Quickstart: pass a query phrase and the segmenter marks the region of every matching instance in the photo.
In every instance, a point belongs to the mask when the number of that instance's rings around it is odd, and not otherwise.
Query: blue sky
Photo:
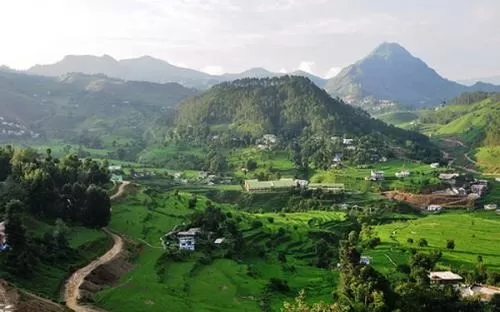
[[[149,55],[163,59],[177,65],[203,70],[213,73],[236,72],[253,67],[263,67],[275,71],[292,71],[299,68],[321,76],[331,76],[341,68],[368,54],[375,46],[384,41],[398,42],[446,77],[454,79],[500,75],[500,1],[496,0],[404,0],[185,0],[5,0],[0,9],[0,37],[2,41],[0,63],[21,69],[40,63],[53,63],[68,54],[108,54],[118,59]]]

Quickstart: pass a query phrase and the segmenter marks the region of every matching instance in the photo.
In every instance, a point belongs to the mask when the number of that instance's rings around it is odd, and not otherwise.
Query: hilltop
[[[0,139],[11,141],[20,138],[35,138],[50,139],[63,137],[72,138],[81,132],[91,132],[97,135],[110,134],[125,136],[130,138],[141,137],[144,130],[157,114],[172,107],[185,98],[197,94],[195,90],[186,88],[176,83],[162,84],[134,81],[125,81],[100,75],[69,74],[56,78],[29,75],[18,73],[0,71],[0,116],[5,124],[1,124]]]
[[[380,107],[381,104],[397,106],[397,104],[413,107],[422,107],[437,106],[444,101],[451,99],[466,91],[500,91],[500,87],[489,84],[479,83],[473,86],[468,87],[444,78],[420,59],[414,56],[399,44],[385,42],[380,45],[364,58],[345,68],[336,76],[327,81],[325,89],[333,95],[345,98],[349,101],[367,108]]]
[[[429,138],[419,134],[394,127],[372,118],[365,112],[329,96],[324,90],[319,88],[308,79],[294,76],[284,76],[279,78],[253,79],[246,79],[223,83],[214,87],[198,96],[187,100],[179,104],[174,125],[178,135],[184,138],[206,140],[214,135],[227,136],[229,131],[234,136],[247,137],[254,140],[265,134],[272,133],[290,142],[294,139],[308,137],[328,137],[332,136],[343,137],[353,137],[377,135],[384,137],[385,144],[404,145],[406,141],[418,142],[428,157]]]

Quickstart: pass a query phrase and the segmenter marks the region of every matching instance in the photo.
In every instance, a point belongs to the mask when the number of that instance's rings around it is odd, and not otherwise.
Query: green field
[[[442,214],[409,219],[403,222],[402,221],[376,226],[375,231],[383,243],[374,250],[367,251],[366,254],[373,257],[373,264],[376,269],[386,273],[395,267],[388,258],[389,257],[397,264],[406,264],[409,256],[408,247],[426,250],[439,249],[443,252],[443,257],[438,265],[444,269],[456,270],[462,267],[472,269],[477,262],[477,256],[482,256],[485,267],[492,270],[500,271],[500,251],[497,247],[500,243],[500,216],[492,212],[446,212]],[[455,250],[446,249],[446,240],[455,240]],[[429,247],[420,248],[417,241],[422,238],[427,239]],[[410,244],[406,241],[411,237],[416,243]]]
[[[311,231],[329,230],[334,232],[345,223],[345,213],[335,212],[273,213],[253,214],[235,210],[235,206],[227,204],[216,204],[224,211],[232,213],[231,217],[240,219],[239,226],[247,245],[265,248],[266,242],[272,239],[281,228],[285,230],[286,234],[282,242],[268,251],[265,258],[257,257],[248,257],[239,261],[217,258],[209,264],[199,267],[195,260],[201,255],[195,251],[186,262],[168,262],[164,273],[159,274],[156,269],[157,261],[163,253],[159,238],[172,229],[174,225],[188,222],[188,215],[194,212],[187,208],[187,202],[192,195],[182,190],[177,197],[173,192],[156,194],[149,196],[142,192],[129,196],[127,200],[113,206],[113,214],[109,228],[120,233],[137,242],[143,242],[142,249],[134,263],[134,270],[122,277],[118,285],[101,291],[97,296],[97,304],[109,311],[165,311],[165,306],[170,311],[260,311],[259,304],[262,298],[263,290],[270,278],[279,278],[287,280],[291,291],[284,294],[278,293],[272,295],[269,303],[273,310],[278,310],[284,300],[291,300],[302,288],[308,291],[308,301],[329,301],[338,281],[338,272],[313,267],[310,263],[316,241],[307,235]],[[276,257],[279,250],[287,253],[287,264],[295,266],[296,271],[292,273],[283,271],[282,265]],[[198,194],[197,210],[205,209],[205,198]],[[259,219],[263,225],[259,228],[251,228],[251,222]],[[249,276],[249,267],[252,267],[253,276]]]

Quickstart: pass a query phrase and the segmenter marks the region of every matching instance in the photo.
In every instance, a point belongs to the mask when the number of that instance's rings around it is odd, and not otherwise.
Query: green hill
[[[403,111],[399,112],[391,112],[376,116],[379,120],[383,121],[388,124],[396,126],[403,127],[412,122],[413,121],[417,120],[419,117],[418,113],[414,112]]]
[[[275,134],[284,142],[290,142],[296,139],[315,137],[356,137],[381,135],[382,139],[380,146],[401,146],[408,150],[413,149],[418,144],[419,153],[428,157],[435,152],[425,136],[388,125],[371,117],[365,112],[331,97],[323,90],[314,85],[310,80],[302,77],[286,76],[285,77],[261,79],[245,79],[217,85],[199,96],[184,101],[178,107],[176,118],[172,123],[176,126],[176,134],[184,139],[205,141],[214,136],[228,136],[232,139],[257,140],[265,134]]]
[[[2,123],[0,127],[0,140],[15,141],[22,138],[52,139],[57,138],[71,138],[85,130],[99,136],[103,134],[112,134],[132,138],[140,138],[147,127],[157,115],[173,107],[182,100],[197,93],[196,91],[174,83],[168,84],[161,84],[113,79],[101,75],[91,76],[80,74],[70,74],[56,78],[34,76],[4,71],[0,71],[0,115]]]
[[[428,131],[434,136],[441,137],[451,137],[459,140],[470,148],[477,148],[476,157],[480,167],[491,172],[499,172],[498,158],[493,155],[498,155],[500,144],[500,93],[494,93],[477,92],[463,94],[445,106],[437,110],[427,111],[421,112],[420,125],[432,130]]]

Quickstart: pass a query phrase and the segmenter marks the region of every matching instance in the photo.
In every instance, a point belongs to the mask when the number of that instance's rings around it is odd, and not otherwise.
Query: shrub
[[[412,238],[408,238],[407,241],[407,243],[412,244],[414,243],[414,240]]]
[[[274,218],[272,217],[268,217],[267,220],[269,223],[274,223]]]
[[[446,248],[452,250],[455,248],[455,244],[454,240],[447,240],[446,244]]]
[[[381,241],[382,240],[378,237],[375,237],[363,242],[362,246],[365,248],[373,249],[374,248],[379,245],[380,245]]]
[[[259,228],[263,226],[263,223],[259,220],[254,220],[253,222],[252,220],[251,226],[254,230],[255,229]]]
[[[418,243],[419,246],[422,247],[427,247],[428,245],[428,243],[426,239],[422,238],[421,238]]]
[[[269,291],[279,292],[283,293],[289,291],[290,289],[288,285],[286,280],[284,280],[277,278],[270,278],[267,287]]]

